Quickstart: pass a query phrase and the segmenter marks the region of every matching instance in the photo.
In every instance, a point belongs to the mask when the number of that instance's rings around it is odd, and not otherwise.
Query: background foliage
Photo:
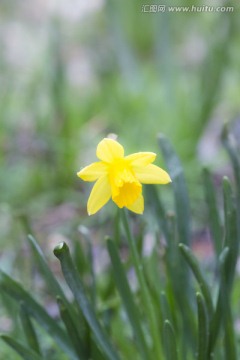
[[[0,235],[0,249],[1,269],[20,281],[41,300],[52,317],[59,317],[59,312],[55,300],[40,277],[26,239],[26,233],[35,233],[55,275],[62,280],[58,264],[51,251],[62,239],[68,243],[78,258],[84,252],[87,256],[78,261],[79,270],[84,271],[86,284],[91,283],[89,256],[93,258],[97,279],[96,289],[92,287],[93,297],[98,293],[97,308],[107,319],[113,308],[119,306],[119,299],[112,296],[114,285],[106,270],[109,259],[103,239],[108,233],[123,247],[123,256],[127,256],[126,246],[118,226],[118,215],[113,219],[113,207],[109,206],[93,219],[86,216],[86,201],[89,189],[82,185],[76,175],[80,167],[92,161],[95,156],[94,152],[97,142],[109,133],[116,133],[129,153],[146,150],[158,152],[158,164],[165,167],[157,142],[157,133],[164,133],[174,146],[182,162],[186,175],[191,201],[189,211],[192,215],[192,226],[187,236],[202,265],[212,274],[212,249],[209,235],[208,214],[203,191],[201,170],[202,164],[210,166],[213,172],[213,181],[217,191],[217,208],[224,209],[221,186],[222,176],[226,175],[233,181],[232,171],[220,141],[220,130],[225,121],[229,121],[238,149],[239,133],[239,66],[240,62],[239,37],[239,8],[237,4],[229,2],[225,4],[234,6],[234,13],[141,13],[143,1],[90,1],[87,5],[82,1],[43,2],[31,1],[17,2],[2,0],[0,6],[0,42],[1,46],[0,69]],[[0,330],[20,338],[22,333],[17,305],[1,292],[0,323]],[[39,327],[39,335],[43,340],[45,349],[60,359],[55,345]],[[161,195],[167,210],[173,211],[174,203],[170,190],[166,189]],[[144,227],[141,220],[135,218],[135,232],[141,245],[141,237],[147,242],[148,231],[141,232],[136,229]],[[16,355],[2,342],[0,358],[17,359]],[[235,309],[238,305],[239,286],[235,286],[232,301]],[[184,0],[181,5],[207,5],[196,1]],[[149,215],[144,221],[155,229],[155,220]],[[222,236],[218,224],[212,222],[216,237]],[[151,275],[155,263],[152,259],[146,262]],[[89,235],[85,227],[90,229],[92,252],[87,247]],[[120,318],[115,317],[114,332],[118,330]],[[125,344],[118,332],[121,347]],[[223,220],[223,209],[218,216]],[[220,245],[215,245],[218,256]]]

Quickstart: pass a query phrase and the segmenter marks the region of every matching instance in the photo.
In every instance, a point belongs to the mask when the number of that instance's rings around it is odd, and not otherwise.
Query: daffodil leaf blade
[[[55,297],[60,296],[62,300],[63,300],[71,315],[73,321],[75,322],[76,326],[78,325],[76,313],[75,309],[69,301],[65,295],[59,283],[53,274],[48,264],[45,256],[43,252],[35,238],[31,235],[28,235],[28,241],[37,264],[46,283],[51,294]]]
[[[49,290],[55,296],[61,296],[67,303],[67,300],[60,285],[54,276],[48,265],[46,258],[43,253],[42,250],[36,240],[32,235],[28,235],[28,241],[30,245],[33,255],[44,278],[48,286]]]
[[[163,335],[164,341],[164,346],[165,350],[166,360],[176,360],[178,359],[177,346],[176,342],[175,333],[172,325],[169,320],[165,320],[164,323]]]
[[[103,328],[100,324],[95,313],[92,305],[89,300],[78,272],[73,263],[70,253],[69,249],[66,243],[60,243],[54,250],[54,254],[59,260],[61,264],[62,271],[66,281],[74,296],[76,301],[92,331],[97,344],[105,355],[106,359],[113,360],[119,360],[119,357],[115,349],[109,340],[106,333]]]
[[[189,247],[185,245],[180,243],[179,248],[183,256],[190,267],[197,281],[205,299],[209,317],[212,318],[213,314],[213,304],[210,289],[208,284],[204,276],[196,259]]]
[[[25,308],[24,304],[21,304],[20,307],[20,317],[23,330],[25,334],[26,339],[30,348],[38,354],[41,355],[40,348],[35,330],[32,323],[29,315],[26,309]]]
[[[229,156],[232,163],[233,168],[236,181],[238,189],[238,198],[240,198],[240,159],[237,147],[237,143],[232,133],[229,132],[229,126],[230,125],[226,124],[223,128],[221,136],[222,142]]]
[[[222,326],[223,314],[225,310],[223,306],[222,289],[223,289],[225,293],[225,274],[224,276],[225,271],[224,271],[229,254],[229,248],[225,246],[219,256],[219,264],[221,277],[220,280],[219,289],[216,307],[214,313],[212,321],[210,323],[209,339],[208,352],[208,356],[212,356],[214,352],[215,346]]]
[[[24,345],[17,341],[11,337],[7,335],[0,335],[1,339],[17,353],[25,360],[43,360],[43,358],[34,351],[32,349],[28,348]]]
[[[165,291],[162,291],[160,295],[160,303],[162,315],[163,321],[168,320],[172,323],[173,323],[172,315],[171,313],[169,304]]]
[[[86,360],[89,358],[88,357],[85,353],[85,347],[83,342],[80,336],[79,335],[78,330],[75,325],[71,317],[69,310],[66,306],[64,301],[58,295],[57,300],[57,301],[61,318],[62,318],[63,322],[68,333],[74,348],[80,360]]]
[[[25,308],[28,312],[29,316],[33,317],[53,339],[54,339],[61,349],[72,357],[72,359],[76,359],[76,355],[71,346],[70,341],[67,335],[58,324],[55,320],[51,318],[41,305],[37,303],[35,299],[25,290],[22,287],[18,282],[14,280],[4,272],[0,270],[0,290],[6,293],[11,297],[18,303],[24,303]]]
[[[217,255],[219,255],[222,249],[223,235],[223,227],[221,223],[217,202],[215,191],[212,179],[210,172],[207,168],[203,168],[203,181],[206,201],[208,212],[209,222],[211,234],[212,237],[214,242],[214,247]]]
[[[136,340],[139,349],[143,355],[144,360],[149,358],[149,354],[146,343],[141,326],[140,320],[140,315],[138,312],[136,304],[134,304],[133,297],[126,277],[125,272],[121,263],[120,258],[115,245],[112,240],[108,239],[107,242],[108,251],[110,256],[115,282],[126,310],[127,315],[132,327]]]
[[[239,247],[238,238],[238,231],[237,210],[235,205],[235,201],[232,188],[228,178],[224,176],[223,181],[224,207],[225,231],[225,241],[224,245],[229,248],[229,254],[225,264],[226,285],[230,293],[232,286],[235,274],[235,269],[237,264]]]
[[[154,210],[155,217],[157,217],[158,222],[160,226],[160,230],[162,231],[165,238],[168,242],[170,236],[169,233],[170,229],[169,231],[168,225],[166,211],[163,204],[161,199],[158,194],[157,189],[155,185],[147,185],[145,189],[146,196],[147,202],[147,206],[149,206],[150,210]]]
[[[208,346],[209,332],[209,320],[207,312],[205,300],[203,296],[200,292],[197,292],[196,295],[197,302],[198,318],[198,345],[197,356],[197,360],[205,360],[207,357]]]
[[[226,270],[227,265],[231,256],[231,252],[229,247],[225,247],[227,253],[223,252],[220,257],[220,281],[218,301],[216,314],[218,318],[221,326],[223,325],[224,334],[225,350],[226,358],[233,360],[237,360],[238,359],[237,355],[235,334],[233,317],[230,303],[231,293],[229,287],[229,283],[228,274]]]
[[[159,145],[163,154],[170,176],[172,180],[173,192],[174,190],[175,207],[177,218],[177,225],[178,229],[179,241],[186,244],[190,244],[190,222],[191,216],[189,198],[188,192],[182,165],[170,142],[166,137],[161,134],[158,138]]]

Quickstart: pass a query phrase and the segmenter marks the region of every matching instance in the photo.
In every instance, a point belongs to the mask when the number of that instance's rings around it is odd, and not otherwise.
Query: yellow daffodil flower
[[[119,208],[125,207],[138,214],[142,214],[144,209],[144,200],[142,194],[142,184],[166,184],[172,181],[167,172],[152,163],[156,159],[156,154],[151,152],[143,152],[135,153],[124,157],[124,149],[120,143],[109,138],[104,138],[97,146],[96,155],[100,161],[91,164],[80,170],[77,174],[83,181],[97,181],[94,185],[88,200],[87,209],[89,215],[95,214],[98,211],[112,198]]]

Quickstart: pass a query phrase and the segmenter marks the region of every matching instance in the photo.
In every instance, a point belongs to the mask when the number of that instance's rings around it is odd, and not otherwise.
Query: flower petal
[[[90,194],[90,196],[88,200],[87,209],[89,215],[93,215],[94,214],[99,210],[107,203],[111,196],[111,188],[108,179],[108,177],[104,175],[104,176],[100,177],[94,185]]]
[[[127,206],[128,209],[138,214],[142,214],[144,210],[144,199],[142,195],[142,193],[137,199],[131,206]]]
[[[82,180],[87,181],[94,181],[96,180],[103,175],[107,173],[107,165],[102,162],[97,162],[90,164],[91,165],[85,167],[78,172],[77,174]]]
[[[126,160],[130,161],[132,166],[144,166],[148,165],[154,161],[156,157],[156,154],[152,152],[137,152],[139,153],[134,153],[125,157]]]
[[[156,165],[151,164],[144,167],[135,167],[134,170],[136,176],[139,181],[144,184],[166,184],[172,181],[168,173]]]
[[[105,162],[111,163],[114,159],[123,158],[124,156],[124,149],[121,144],[120,145],[117,141],[107,138],[105,138],[98,144],[96,154],[99,159]]]

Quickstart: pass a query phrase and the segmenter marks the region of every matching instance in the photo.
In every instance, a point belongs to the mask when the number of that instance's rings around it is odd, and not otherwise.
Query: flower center
[[[118,159],[113,163],[112,163],[109,169],[109,180],[111,185],[112,193],[112,198],[115,203],[121,208],[125,206],[127,207],[133,204],[138,198],[142,191],[142,186],[136,178],[133,173],[131,168],[127,162],[123,159]]]

